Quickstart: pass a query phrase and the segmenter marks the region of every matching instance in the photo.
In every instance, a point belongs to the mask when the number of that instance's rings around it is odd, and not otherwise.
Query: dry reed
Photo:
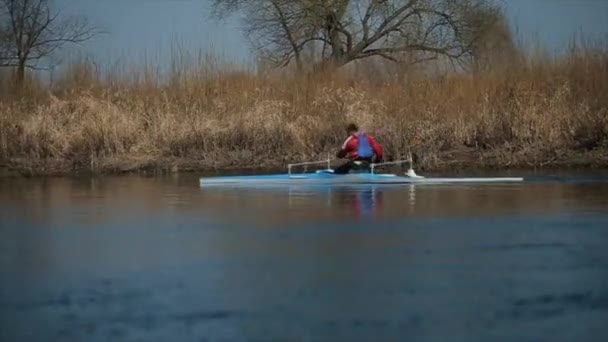
[[[31,85],[25,93],[9,94],[7,82],[0,82],[0,164],[28,173],[61,173],[79,171],[109,172],[148,169],[172,170],[241,167],[280,166],[287,162],[313,159],[335,152],[344,137],[344,125],[355,121],[384,144],[389,159],[398,158],[410,151],[415,152],[420,167],[430,169],[453,167],[532,167],[546,165],[608,165],[608,53],[603,49],[577,48],[562,58],[542,61],[526,61],[473,76],[454,73],[435,78],[405,74],[374,79],[363,79],[344,73],[304,76],[259,75],[254,72],[221,65],[206,55],[191,64],[174,63],[167,78],[151,67],[143,67],[139,71],[102,74],[93,63],[85,61],[71,67],[49,87]]]

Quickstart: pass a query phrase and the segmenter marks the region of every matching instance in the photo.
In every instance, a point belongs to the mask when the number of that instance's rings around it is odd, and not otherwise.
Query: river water
[[[484,185],[363,186],[334,188],[200,189],[197,176],[6,179],[0,181],[0,341],[480,341],[608,341],[608,174],[551,175],[545,172],[521,184]]]

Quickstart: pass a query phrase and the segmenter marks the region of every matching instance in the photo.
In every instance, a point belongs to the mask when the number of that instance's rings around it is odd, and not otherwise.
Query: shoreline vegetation
[[[608,53],[605,48],[575,47],[561,57],[521,58],[475,74],[451,71],[440,75],[422,70],[380,68],[381,64],[356,64],[331,72],[297,75],[286,72],[264,73],[226,66],[209,56],[202,56],[191,63],[174,61],[167,76],[150,67],[102,73],[92,61],[82,60],[68,67],[49,85],[30,77],[22,87],[12,87],[10,72],[0,73],[0,174],[45,175],[63,175],[79,173],[164,172],[268,168],[282,168],[289,162],[327,159],[327,153],[334,155],[344,139],[344,126],[354,121],[383,144],[388,160],[404,158],[410,150],[414,155],[416,168],[422,171],[446,171],[465,168],[499,169],[551,167],[608,168]]]

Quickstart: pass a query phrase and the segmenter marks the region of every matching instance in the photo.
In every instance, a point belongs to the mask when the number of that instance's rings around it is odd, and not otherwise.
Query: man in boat
[[[349,124],[347,127],[347,131],[348,137],[337,154],[337,158],[346,158],[348,161],[334,170],[334,174],[344,174],[348,173],[352,170],[361,172],[368,171],[372,162],[377,163],[383,160],[383,147],[377,143],[373,137],[365,133],[359,131],[359,127],[355,124]]]

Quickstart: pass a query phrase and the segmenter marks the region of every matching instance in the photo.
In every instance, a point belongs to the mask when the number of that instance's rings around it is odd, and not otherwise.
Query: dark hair
[[[350,123],[347,127],[347,129],[346,127],[347,132],[356,132],[360,129],[359,128],[356,124],[352,123]]]

